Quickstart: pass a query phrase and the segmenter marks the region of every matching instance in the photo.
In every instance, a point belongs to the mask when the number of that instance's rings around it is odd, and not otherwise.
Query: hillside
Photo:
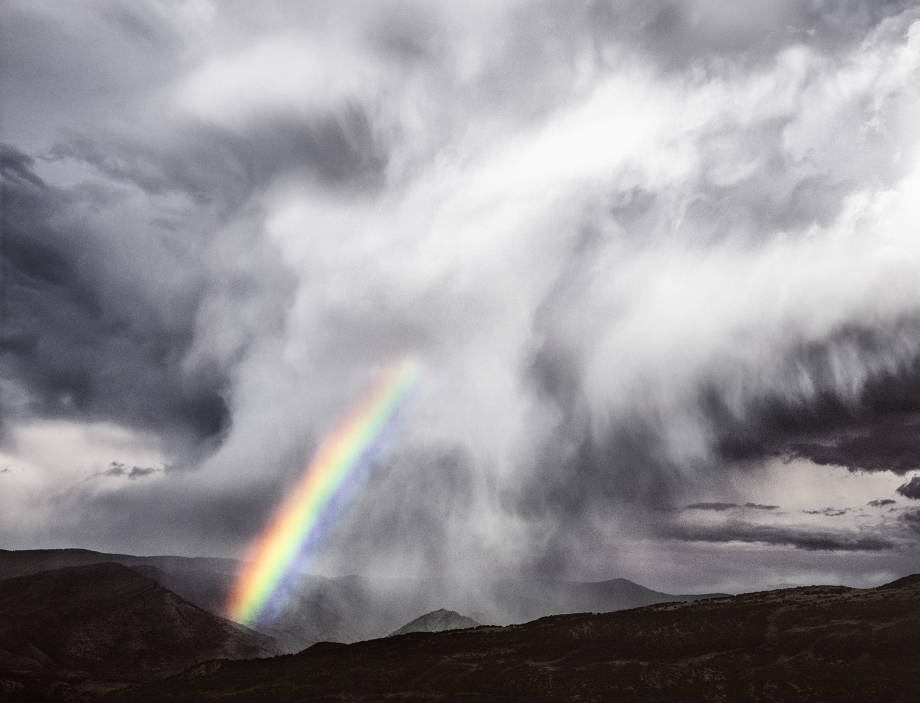
[[[606,614],[579,614],[548,617],[523,625],[409,634],[348,645],[320,643],[299,654],[258,661],[210,663],[159,683],[112,695],[111,703],[156,703],[210,700],[243,703],[349,700],[355,702],[445,700],[458,701],[625,701],[646,703],[686,701],[767,701],[857,703],[906,703],[920,699],[920,577],[913,577],[876,589],[862,590],[828,586],[789,589],[694,602],[662,604]]]
[[[271,640],[200,609],[141,574],[121,565],[105,563],[59,569],[0,580],[0,680],[5,680],[8,695],[21,688],[10,681],[35,689],[43,683],[66,682],[97,688],[100,682],[144,681],[173,674],[201,662],[219,658],[242,659],[268,656],[278,653]]]

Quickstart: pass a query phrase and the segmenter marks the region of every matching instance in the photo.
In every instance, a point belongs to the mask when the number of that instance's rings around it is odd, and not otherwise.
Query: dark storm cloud
[[[920,352],[913,350],[893,367],[871,372],[854,400],[848,389],[840,388],[835,377],[837,359],[848,354],[866,359],[883,357],[888,349],[897,348],[900,338],[916,338],[920,332],[919,318],[901,319],[889,329],[847,328],[833,335],[823,343],[814,343],[796,353],[789,361],[790,371],[803,375],[816,390],[810,397],[789,398],[779,395],[750,399],[751,407],[743,420],[732,416],[725,408],[720,390],[714,387],[706,391],[704,401],[721,437],[718,446],[722,455],[729,460],[747,460],[770,456],[801,457],[819,464],[845,467],[853,471],[890,471],[902,475],[920,466]]]
[[[909,481],[896,489],[897,493],[909,499],[920,500],[920,476],[915,476]]]
[[[733,503],[719,502],[702,502],[685,506],[685,510],[694,510],[722,512],[738,508],[745,508],[754,510],[769,511],[777,510],[780,506],[751,503],[749,502],[742,505]]]
[[[729,521],[720,525],[687,525],[669,527],[666,534],[674,538],[691,542],[727,543],[732,542],[755,543],[776,546],[788,546],[807,551],[834,551],[845,552],[860,551],[875,552],[891,550],[897,548],[897,542],[883,535],[864,534],[856,532],[822,530],[803,527],[755,524],[738,521]]]
[[[142,290],[131,289],[132,280],[122,271],[111,271],[119,281],[111,281],[104,246],[77,214],[85,207],[104,207],[110,195],[93,189],[66,191],[46,185],[30,170],[31,161],[18,152],[5,148],[7,168],[3,179],[3,207],[5,319],[2,334],[2,363],[6,378],[22,384],[29,394],[31,411],[47,417],[115,420],[135,427],[186,433],[199,440],[215,437],[227,428],[229,417],[222,394],[223,378],[184,378],[179,368],[181,350],[190,344],[196,303],[194,290],[178,302],[177,321],[171,325],[163,319],[159,301],[144,299]]]
[[[804,510],[803,513],[813,515],[822,515],[828,517],[839,517],[845,515],[849,512],[849,509],[838,509],[829,507],[819,510]]]
[[[696,503],[685,506],[685,509],[690,510],[696,510],[722,512],[737,508],[739,506],[734,503],[712,502],[705,502],[703,503]]]

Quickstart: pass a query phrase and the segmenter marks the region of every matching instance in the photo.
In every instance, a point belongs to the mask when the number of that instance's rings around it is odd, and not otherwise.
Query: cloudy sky
[[[412,418],[311,566],[317,573],[408,574],[475,579],[487,574],[580,579],[625,577],[662,590],[741,590],[818,581],[870,586],[920,569],[920,9],[908,0],[385,0],[6,0],[0,8],[3,216],[0,298],[0,547],[77,547],[136,553],[242,556],[319,441],[386,365],[411,353],[424,367]]]

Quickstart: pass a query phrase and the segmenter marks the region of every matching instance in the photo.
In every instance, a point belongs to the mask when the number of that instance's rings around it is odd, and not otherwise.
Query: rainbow
[[[388,367],[371,389],[324,441],[305,470],[302,477],[281,504],[254,546],[239,573],[227,603],[227,613],[232,620],[249,625],[269,619],[280,608],[308,558],[316,551],[364,477],[382,453],[399,428],[418,375],[418,363],[408,357]]]

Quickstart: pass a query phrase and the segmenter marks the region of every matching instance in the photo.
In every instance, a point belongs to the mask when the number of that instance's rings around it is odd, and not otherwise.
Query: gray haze
[[[451,579],[472,586],[488,578],[629,579],[665,591],[732,590],[817,581],[870,585],[920,569],[920,67],[920,9],[915,2],[855,0],[362,1],[358,0],[6,0],[1,8],[3,232],[0,296],[0,547],[78,547],[127,552],[241,557],[320,440],[384,365],[411,353],[424,368],[412,419],[310,566],[315,573]]]

